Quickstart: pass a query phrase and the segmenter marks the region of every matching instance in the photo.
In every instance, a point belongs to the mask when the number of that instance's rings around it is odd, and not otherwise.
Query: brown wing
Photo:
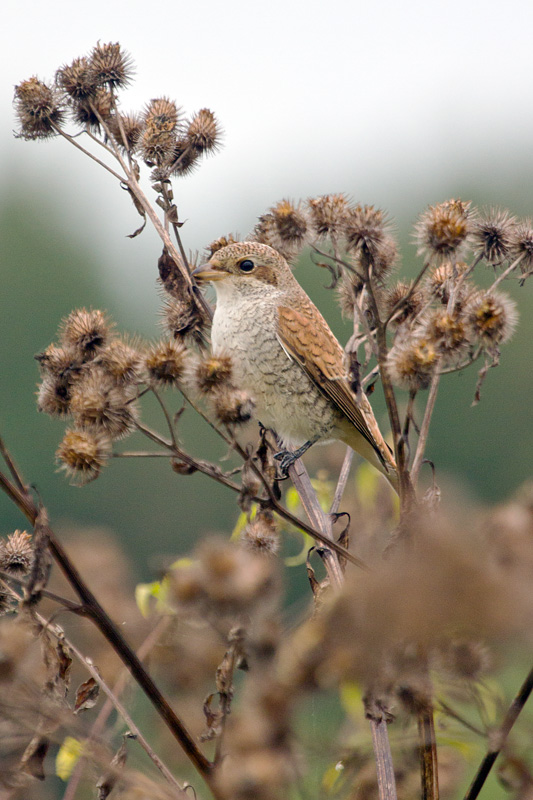
[[[281,305],[279,309],[278,338],[284,349],[291,358],[297,362],[323,393],[334,405],[355,427],[372,446],[383,463],[386,463],[380,447],[373,434],[350,386],[344,364],[344,352],[326,322],[315,307],[301,306],[299,311]]]

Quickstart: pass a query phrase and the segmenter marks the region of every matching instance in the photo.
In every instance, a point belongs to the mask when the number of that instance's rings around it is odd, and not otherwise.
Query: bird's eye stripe
[[[244,259],[244,260],[240,262],[239,267],[241,271],[246,272],[250,272],[254,269],[255,265],[253,261],[249,259]]]

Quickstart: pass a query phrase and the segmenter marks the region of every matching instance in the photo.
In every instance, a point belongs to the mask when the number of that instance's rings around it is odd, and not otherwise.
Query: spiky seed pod
[[[188,126],[187,131],[187,141],[196,153],[202,153],[216,150],[220,145],[220,129],[214,113],[205,107],[195,114]]]
[[[308,228],[308,223],[306,217],[301,208],[300,204],[296,205],[288,199],[284,199],[270,209],[277,231],[279,238],[284,245],[300,248],[304,244]]]
[[[72,372],[80,373],[81,363],[79,357],[73,348],[65,347],[59,347],[54,344],[50,344],[42,353],[35,355],[35,359],[38,361],[40,370],[42,375],[50,375],[56,377],[62,377]]]
[[[0,540],[0,569],[17,577],[23,576],[30,571],[33,561],[33,557],[32,536],[25,531],[17,530],[8,536],[6,540]]]
[[[441,258],[450,258],[455,255],[466,240],[472,229],[472,219],[471,204],[453,199],[428,208],[420,217],[415,227],[415,233],[418,246],[418,253]]]
[[[181,339],[185,341],[189,339],[197,343],[203,341],[204,337],[202,332],[206,321],[199,309],[192,301],[185,299],[181,300],[173,298],[166,302],[161,312],[163,317],[162,323],[164,327],[174,339]]]
[[[93,367],[72,387],[71,394],[70,410],[73,415],[78,428],[89,428],[94,429],[107,438],[113,440],[126,436],[134,429],[137,416],[137,410],[135,405],[132,401],[132,395],[128,393],[112,379],[106,371],[99,367]]]
[[[174,132],[178,122],[180,110],[175,103],[166,97],[151,99],[146,107],[143,116],[146,126],[153,126],[154,129],[161,132]]]
[[[454,264],[448,261],[441,264],[430,273],[427,283],[427,288],[430,294],[445,305],[448,303],[451,290],[454,284],[464,273],[468,269],[468,265],[464,262],[457,262]],[[469,294],[472,288],[470,285],[463,282],[461,285],[462,294]]]
[[[130,83],[133,72],[131,57],[123,51],[119,43],[110,43],[102,44],[98,43],[93,49],[90,55],[89,62],[89,68],[97,85],[105,85],[112,89],[124,87]]]
[[[424,325],[424,334],[429,341],[433,343],[438,353],[447,356],[454,354],[466,347],[469,343],[469,332],[467,323],[463,316],[455,313],[450,316],[445,309],[438,309],[431,311]]]
[[[226,236],[220,237],[209,244],[206,249],[207,253],[206,258],[207,260],[212,257],[214,253],[226,246],[240,242],[242,240],[238,237],[230,233]]]
[[[516,226],[516,219],[506,209],[490,209],[479,218],[473,221],[470,239],[474,255],[482,258],[491,264],[497,264],[506,259],[513,241],[513,236]]]
[[[68,429],[56,452],[56,457],[61,469],[64,470],[74,485],[83,485],[97,478],[103,468],[106,464],[110,455],[111,447],[109,439],[93,430]]]
[[[162,386],[174,386],[178,385],[183,375],[187,361],[187,351],[183,344],[177,340],[163,340],[152,345],[145,357],[145,367],[148,373],[149,381],[155,385]]]
[[[93,73],[90,68],[89,60],[85,57],[75,58],[71,65],[65,65],[57,70],[55,78],[56,85],[74,100],[79,101],[87,98],[94,94],[97,88],[98,84]]]
[[[143,124],[139,116],[135,114],[119,115],[113,114],[107,122],[109,130],[116,143],[123,151],[133,153],[136,149],[143,130]]]
[[[385,294],[385,307],[387,315],[391,314],[396,307],[399,306],[392,319],[390,324],[397,325],[402,324],[408,320],[414,320],[422,310],[426,304],[427,300],[426,294],[422,288],[416,287],[411,293],[412,282],[404,282],[400,281]]]
[[[254,412],[255,406],[254,402],[246,392],[235,389],[225,389],[218,392],[213,399],[213,405],[216,417],[222,424],[229,426],[244,424],[250,420]]]
[[[83,362],[91,361],[99,351],[108,344],[111,339],[113,325],[109,320],[105,313],[99,310],[87,310],[84,308],[75,310],[66,318],[62,321],[60,329],[60,338],[62,346],[73,351]]]
[[[471,297],[465,310],[465,315],[475,340],[488,347],[500,344],[506,341],[512,336],[518,320],[518,313],[514,301],[506,294],[496,291],[490,292],[479,292]]]
[[[329,194],[314,198],[310,198],[307,202],[312,228],[318,238],[323,238],[329,236],[335,237],[339,236],[343,233],[346,222],[346,218],[349,206],[347,199],[343,194]]]
[[[388,358],[388,365],[391,378],[395,384],[406,390],[416,390],[428,388],[438,363],[438,355],[434,344],[421,336],[408,335],[399,339],[390,350]]]
[[[19,136],[27,140],[32,140],[46,138],[55,134],[55,127],[60,125],[64,117],[64,109],[61,107],[59,93],[34,76],[15,87],[14,100],[15,111],[20,123],[20,131]]]
[[[72,111],[74,120],[76,124],[83,127],[87,127],[97,133],[101,131],[101,123],[110,121],[113,110],[113,97],[110,91],[102,86],[98,86],[92,95],[78,100],[72,104]]]
[[[62,377],[58,377],[50,375],[46,375],[38,388],[37,397],[37,406],[39,411],[47,414],[52,417],[69,415],[70,411],[70,392],[71,386],[68,380]]]
[[[373,257],[386,234],[387,220],[383,212],[372,205],[361,206],[359,204],[347,210],[344,232],[348,250],[360,250]]]
[[[513,234],[510,252],[510,256],[513,260],[521,256],[520,268],[523,273],[529,273],[533,268],[533,220],[527,219],[518,223]]]
[[[273,214],[270,213],[260,216],[258,222],[255,227],[252,235],[248,237],[250,241],[255,241],[270,246],[282,255],[286,260],[290,261],[298,253],[298,246],[293,242],[284,241],[280,238],[278,228]]]
[[[180,177],[191,174],[199,164],[200,153],[191,146],[187,138],[179,136],[175,142],[172,154],[167,161],[172,167],[171,174]]]
[[[399,261],[398,245],[394,237],[390,235],[385,234],[380,242],[376,243],[376,247],[372,256],[373,269],[373,273],[375,277],[382,281],[391,271]]]
[[[155,166],[162,167],[173,162],[173,156],[175,149],[175,135],[173,131],[161,130],[152,123],[147,124],[139,140],[139,150],[145,163],[151,167]]]
[[[258,512],[255,518],[247,523],[241,535],[241,543],[254,552],[269,555],[274,555],[278,552],[280,545],[280,533],[272,514],[268,512]]]
[[[144,365],[144,356],[137,342],[129,342],[125,339],[114,339],[104,348],[100,352],[96,361],[115,382],[124,385],[136,385],[143,382],[146,378]]]
[[[223,356],[210,356],[199,359],[195,365],[193,372],[193,380],[194,384],[199,391],[204,394],[210,394],[223,388],[227,388],[231,381],[233,369],[231,358]]]

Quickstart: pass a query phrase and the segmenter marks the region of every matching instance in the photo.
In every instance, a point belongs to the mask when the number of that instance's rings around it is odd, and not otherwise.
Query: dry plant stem
[[[420,765],[422,781],[422,800],[438,800],[439,796],[436,739],[434,727],[434,723],[433,708],[418,712],[418,726],[420,746]]]
[[[180,719],[175,713],[144,667],[134,651],[126,641],[85,583],[50,528],[48,528],[49,546],[52,555],[70,584],[76,592],[86,609],[87,615],[95,624],[131,673],[186,754],[207,783],[216,798],[217,795],[212,778],[213,766],[200,750]],[[32,498],[18,489],[0,473],[0,483],[6,492],[33,525],[38,515],[38,509]]]
[[[397,796],[393,763],[388,734],[388,729],[387,722],[383,719],[379,721],[370,719],[374,753],[376,758],[376,766],[380,800],[396,800]]]
[[[498,730],[494,732],[490,738],[495,743],[489,749],[479,767],[475,777],[470,786],[465,796],[464,800],[475,800],[478,796],[499,754],[503,748],[510,732],[518,717],[525,705],[533,690],[533,668],[529,673],[512,702],[507,712],[502,724]]]
[[[409,301],[424,275],[427,271],[432,261],[427,261],[424,265],[420,272],[418,274],[405,297],[398,301],[389,314],[383,324],[385,329],[395,316],[397,312],[406,305]]]
[[[330,515],[337,514],[340,506],[341,499],[347,483],[354,455],[354,451],[349,447],[347,447],[340,473],[330,511]]]
[[[518,265],[523,259],[525,254],[521,254],[515,261],[511,263],[511,264],[493,283],[488,290],[489,292],[495,289]]]
[[[129,670],[123,670],[112,688],[111,693],[107,698],[90,729],[85,741],[89,743],[99,738],[102,734],[110,714],[115,706],[114,699],[119,698],[126,686],[130,675]],[[169,617],[162,617],[141,644],[137,652],[139,659],[144,659],[152,650],[167,627],[170,619]],[[76,764],[68,783],[62,800],[74,800],[78,785],[83,774],[83,770],[86,759],[81,755]]]
[[[427,402],[421,427],[415,455],[411,471],[411,477],[413,485],[416,486],[417,484],[419,472],[423,459],[432,415],[434,410],[440,379],[440,373],[436,372],[433,377],[431,383]]]
[[[3,438],[0,436],[0,453],[4,459],[13,478],[19,490],[24,493],[28,492],[28,487],[24,485],[22,476],[5,445]]]
[[[56,132],[87,156],[97,163],[121,182],[124,182],[125,178],[116,172],[110,167],[81,145],[72,137],[64,131],[51,120],[50,123]]]

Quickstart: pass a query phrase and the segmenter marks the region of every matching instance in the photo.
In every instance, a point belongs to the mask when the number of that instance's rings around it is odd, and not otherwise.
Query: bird
[[[213,354],[231,357],[235,384],[250,393],[255,402],[256,415],[261,425],[274,431],[283,449],[274,457],[279,461],[282,474],[286,476],[290,466],[314,444],[340,440],[362,456],[385,476],[397,492],[398,478],[394,457],[382,435],[366,395],[352,388],[345,361],[345,353],[322,315],[295,278],[285,258],[270,246],[256,242],[243,241],[224,246],[214,252],[208,262],[195,268],[192,273],[199,283],[213,282],[216,292],[216,306],[212,320],[211,345]]]

